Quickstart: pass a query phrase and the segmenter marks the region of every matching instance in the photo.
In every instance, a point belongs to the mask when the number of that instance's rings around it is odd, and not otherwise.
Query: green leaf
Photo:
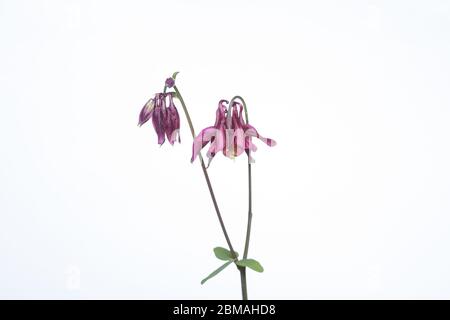
[[[228,261],[220,267],[214,271],[209,275],[201,281],[202,286],[207,280],[208,280],[215,276],[223,270],[233,262],[234,261]]]
[[[177,74],[180,72],[174,72],[172,76],[172,77],[175,81]]]
[[[244,259],[242,260],[236,261],[236,264],[239,266],[243,267],[247,267],[255,271],[259,272],[263,272],[264,270],[260,263],[257,261],[253,259]]]
[[[214,251],[215,256],[219,259],[225,261],[234,260],[234,258],[231,252],[231,251],[228,250],[222,247],[217,247],[213,249]],[[239,253],[235,252],[237,258],[238,255],[238,254]]]

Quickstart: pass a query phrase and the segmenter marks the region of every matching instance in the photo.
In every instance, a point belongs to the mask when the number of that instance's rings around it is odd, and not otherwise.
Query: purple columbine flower
[[[210,142],[210,146],[207,152],[207,156],[209,160],[209,164],[217,153],[222,151],[224,155],[230,158],[237,157],[245,151],[248,155],[251,162],[254,162],[251,156],[251,152],[257,149],[252,141],[252,137],[256,137],[265,143],[269,146],[276,146],[275,140],[262,137],[255,128],[243,120],[243,107],[240,103],[234,102],[231,110],[232,114],[229,122],[227,124],[227,113],[226,100],[221,100],[216,111],[216,121],[214,125],[203,129],[200,133],[194,140],[193,145],[191,162],[193,162],[204,147]]]
[[[150,99],[144,106],[140,112],[138,125],[141,126],[151,119],[152,119],[153,126],[158,137],[158,144],[162,145],[165,141],[166,136],[172,146],[176,140],[180,141],[179,131],[180,127],[180,120],[178,112],[173,101],[173,93],[157,93],[154,98]],[[166,103],[167,97],[169,100],[169,106],[167,107]]]

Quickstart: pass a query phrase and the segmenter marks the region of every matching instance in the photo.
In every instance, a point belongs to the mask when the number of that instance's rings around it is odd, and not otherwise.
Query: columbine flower
[[[221,151],[226,156],[230,158],[237,157],[245,151],[248,155],[251,162],[254,161],[250,154],[257,149],[252,141],[252,137],[257,137],[269,146],[275,146],[276,142],[272,139],[262,137],[253,126],[244,122],[242,113],[243,107],[240,103],[234,102],[231,111],[231,115],[228,117],[227,107],[225,106],[226,100],[221,100],[216,111],[216,120],[215,125],[203,129],[198,136],[194,139],[191,162],[195,160],[203,147],[210,143],[210,146],[207,152],[207,156],[209,160],[209,164],[217,153]]]
[[[179,131],[180,127],[180,120],[178,112],[173,102],[173,93],[157,93],[154,98],[150,99],[144,106],[140,112],[138,125],[141,126],[152,118],[153,125],[158,137],[158,144],[162,145],[165,141],[166,136],[169,142],[172,146],[178,137],[178,141],[180,141]],[[169,107],[166,106],[166,99],[169,98]]]

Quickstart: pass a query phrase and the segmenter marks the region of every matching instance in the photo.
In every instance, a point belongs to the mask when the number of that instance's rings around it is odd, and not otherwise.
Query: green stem
[[[252,216],[253,216],[252,211],[252,179],[250,158],[248,158],[248,205],[249,205],[248,209],[247,226],[245,244],[244,250],[243,259],[247,259],[249,247],[251,230]],[[240,96],[234,96],[229,103],[229,107],[227,117],[227,121],[230,125],[231,117],[231,109],[234,102],[237,99],[241,100],[244,108],[245,115],[245,119],[247,124],[249,123],[248,116],[248,112],[246,104],[244,99]],[[248,296],[246,276],[246,270],[245,266],[240,268],[241,281],[243,300],[248,300]]]
[[[203,173],[205,177],[212,201],[213,201],[214,207],[222,229],[224,235],[230,251],[235,259],[237,259],[237,256],[234,250],[229,237],[222,217],[220,212],[214,192],[211,183],[205,164],[203,158],[201,154],[199,154],[200,161]],[[173,86],[174,89],[179,99],[182,106],[194,140],[196,136],[192,121],[188,111],[185,103],[177,87]]]
[[[247,286],[246,273],[246,268],[244,267],[238,267],[240,274],[241,282],[242,296],[242,300],[248,300]]]
[[[245,246],[243,258],[247,259],[249,247],[250,239],[251,228],[252,216],[252,178],[251,167],[251,163],[248,163],[248,205],[249,203],[248,211],[248,215],[247,228]]]
[[[249,247],[250,239],[251,228],[252,216],[252,179],[251,166],[250,159],[249,157],[248,166],[248,206],[249,204],[248,211],[248,215],[247,228],[245,245],[243,259],[247,259]],[[244,108],[245,116],[246,123],[249,124],[248,115],[248,111],[245,100],[242,97],[238,96],[233,97],[233,98],[230,103],[237,99],[241,100],[242,103]]]

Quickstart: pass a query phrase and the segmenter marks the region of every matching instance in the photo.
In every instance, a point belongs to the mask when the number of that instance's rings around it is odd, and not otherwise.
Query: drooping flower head
[[[249,157],[249,161],[254,162],[250,152],[255,152],[257,148],[252,141],[253,136],[258,138],[269,146],[275,146],[276,142],[272,139],[262,137],[253,126],[245,122],[243,118],[243,105],[237,102],[233,102],[232,107],[227,109],[226,104],[229,102],[225,100],[220,100],[217,111],[215,124],[202,130],[198,136],[194,139],[191,162],[193,162],[204,147],[209,143],[211,143],[207,152],[207,157],[210,163],[216,154],[221,151],[226,157],[233,158],[239,156],[245,151]]]
[[[139,121],[138,125],[141,126],[151,119],[158,138],[158,144],[162,145],[165,141],[166,136],[172,146],[176,140],[180,141],[179,131],[180,127],[180,120],[178,112],[173,100],[173,93],[157,93],[154,97],[147,102],[142,109],[139,116]],[[167,107],[167,99],[169,103]]]

